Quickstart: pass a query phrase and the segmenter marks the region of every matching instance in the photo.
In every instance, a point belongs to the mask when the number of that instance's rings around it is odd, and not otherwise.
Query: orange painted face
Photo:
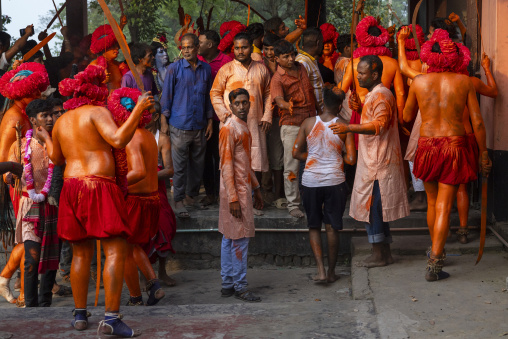
[[[333,42],[325,42],[324,44],[323,51],[323,55],[325,56],[329,56],[333,55],[333,54],[335,50]]]

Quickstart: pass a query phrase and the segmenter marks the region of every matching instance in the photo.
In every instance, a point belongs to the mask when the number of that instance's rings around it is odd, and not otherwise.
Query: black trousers
[[[24,278],[25,300],[26,307],[50,307],[52,302],[52,291],[55,281],[57,270],[48,270],[43,274],[41,276],[39,290],[37,289],[38,281],[38,270],[41,251],[41,243],[30,241],[24,241],[25,257],[25,262],[24,266],[25,270]]]
[[[216,197],[219,196],[220,174],[219,168],[220,164],[219,145],[219,128],[220,122],[213,120],[213,132],[211,138],[207,141],[207,145],[205,155],[205,162],[203,176],[203,182],[206,193],[206,195],[212,195]]]

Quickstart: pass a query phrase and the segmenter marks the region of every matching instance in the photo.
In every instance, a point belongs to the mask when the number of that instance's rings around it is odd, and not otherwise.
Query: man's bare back
[[[129,193],[150,193],[158,191],[158,177],[157,173],[158,165],[158,149],[157,144],[153,135],[151,132],[143,128],[138,128],[135,133],[132,139],[129,143],[126,148],[128,167],[129,171],[127,177],[129,185],[128,190]]]
[[[410,89],[403,121],[409,122],[407,113],[411,112],[411,118],[416,114],[410,111],[417,107],[421,110],[422,123],[420,135],[426,137],[461,136],[466,134],[463,117],[465,106],[469,108],[475,106],[479,112],[479,108],[474,87],[468,76],[454,73],[431,73],[415,77]]]

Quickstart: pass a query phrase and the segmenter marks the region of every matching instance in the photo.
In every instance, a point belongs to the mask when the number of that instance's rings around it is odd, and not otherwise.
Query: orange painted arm
[[[407,61],[405,50],[405,38],[402,33],[400,35],[399,33],[398,44],[398,60],[400,71],[401,74],[410,79],[414,79],[417,75],[424,74],[424,73],[415,70],[410,67]],[[407,28],[403,28],[404,31]]]
[[[409,90],[408,96],[406,102],[403,112],[403,120],[401,120],[405,123],[410,123],[416,116],[418,109],[418,104],[416,96],[415,85],[417,81],[416,82],[416,77],[415,80]]]
[[[145,178],[147,173],[142,149],[141,144],[137,139],[140,137],[134,136],[125,149],[126,151],[128,167],[127,180],[129,186],[133,185],[139,182]]]
[[[479,149],[481,154],[487,150],[486,143],[486,132],[485,127],[476,96],[476,92],[471,81],[467,101],[467,105],[469,112],[473,128]]]
[[[292,150],[292,158],[302,161],[306,161],[308,156],[306,138],[308,134],[306,130],[310,120],[313,124],[315,122],[315,118],[307,118],[302,124],[300,128]]]
[[[397,68],[393,83],[395,91],[397,107],[398,115],[398,120],[399,124],[402,124],[403,120],[403,113],[405,105],[406,97],[404,89],[404,84],[402,76],[398,68]]]
[[[342,84],[342,88],[341,88],[344,93],[348,93],[347,92],[352,84],[354,75],[353,76],[353,71],[350,65],[348,65],[345,72],[344,72]]]
[[[173,177],[174,173],[174,169],[173,164],[171,153],[171,144],[170,137],[160,132],[159,138],[159,142],[161,145],[160,153],[161,152],[164,168],[158,172],[158,179],[165,179]]]
[[[354,141],[354,134],[352,133],[347,133],[346,138],[346,143],[345,141],[346,147],[346,152],[345,157],[343,157],[345,163],[349,165],[355,165],[357,161],[357,154],[356,147]]]

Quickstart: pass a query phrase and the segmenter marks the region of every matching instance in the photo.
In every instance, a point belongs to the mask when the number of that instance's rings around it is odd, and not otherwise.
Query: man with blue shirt
[[[185,34],[181,39],[181,48],[183,59],[169,65],[165,79],[161,98],[162,112],[169,122],[174,170],[173,182],[174,188],[175,212],[179,218],[188,218],[189,214],[185,207],[184,202],[188,205],[193,204],[193,198],[198,195],[204,167],[206,140],[210,138],[213,130],[212,125],[213,109],[210,99],[210,92],[212,84],[211,75],[211,67],[206,63],[198,60],[199,38],[193,34]]]

